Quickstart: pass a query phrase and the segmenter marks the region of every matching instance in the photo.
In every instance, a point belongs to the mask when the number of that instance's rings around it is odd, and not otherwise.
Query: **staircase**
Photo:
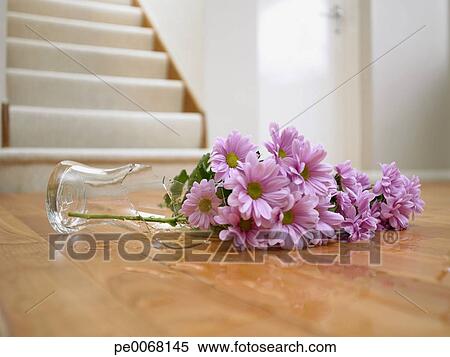
[[[152,164],[156,176],[172,176],[182,167],[191,168],[205,151],[205,131],[204,118],[200,109],[165,49],[155,29],[150,27],[148,19],[137,2],[129,0],[8,0],[7,78],[8,112],[3,119],[3,146],[0,150],[0,191],[45,191],[47,179],[52,168],[59,161],[68,159],[102,167],[113,167],[132,162]]]

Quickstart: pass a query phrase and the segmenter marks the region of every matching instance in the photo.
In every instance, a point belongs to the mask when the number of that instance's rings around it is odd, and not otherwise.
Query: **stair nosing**
[[[110,8],[117,7],[127,8],[138,9],[141,13],[142,11],[138,7],[131,5],[121,4],[106,2],[92,0],[83,2],[76,1],[70,0],[44,0],[47,1],[52,2],[67,3],[84,4],[88,6],[92,6],[107,7],[112,7]]]
[[[148,33],[152,34],[154,33],[153,29],[146,27],[134,26],[100,22],[88,21],[76,19],[65,18],[43,15],[22,12],[14,11],[7,11],[7,17],[12,16],[18,17],[38,20],[56,23],[61,24],[67,24],[74,25],[80,27],[87,27],[97,29],[101,28],[102,29],[117,31],[140,33]]]
[[[119,115],[130,116],[140,114],[147,114],[141,110],[125,110],[103,109],[75,108],[53,107],[22,105],[15,104],[10,106],[10,113],[19,112],[24,112],[41,111],[49,113],[62,114],[65,112],[71,114],[75,113],[88,114],[100,114]],[[184,117],[197,117],[201,118],[201,113],[195,112],[152,112],[152,114],[161,119],[171,119],[177,116]]]

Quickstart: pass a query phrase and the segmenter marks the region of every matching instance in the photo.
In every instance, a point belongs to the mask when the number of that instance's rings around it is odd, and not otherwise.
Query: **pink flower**
[[[412,209],[413,213],[419,214],[423,212],[425,203],[420,197],[421,191],[420,187],[421,187],[420,181],[418,177],[414,176],[410,179],[403,175],[402,174],[403,183],[404,181],[405,189],[406,193],[410,195],[411,197]]]
[[[345,211],[347,209],[353,205],[348,192],[338,191],[336,194],[336,204],[337,212],[343,214]]]
[[[245,159],[247,155],[250,151],[254,151],[257,147],[252,143],[248,137],[243,137],[238,131],[234,131],[225,139],[221,138],[217,138],[214,144],[210,159],[210,162],[212,170],[215,174],[215,180],[217,181],[224,180],[230,176],[230,174],[237,170],[239,166]]]
[[[350,159],[346,161],[335,166],[335,169],[337,173],[338,177],[337,179],[342,190],[345,191],[349,189],[354,190],[357,183],[356,178],[356,173],[354,169],[352,168]]]
[[[370,181],[368,175],[355,169],[351,165],[351,161],[348,160],[340,164],[336,165],[335,169],[337,173],[340,187],[344,192],[349,190],[354,191],[358,190],[358,186],[365,190],[371,187]]]
[[[362,214],[358,214],[353,206],[352,209],[346,213],[346,217],[344,221],[341,226],[345,232],[349,235],[348,240],[352,242],[362,240],[368,240],[373,237],[377,227],[378,220],[372,216],[368,213]]]
[[[215,221],[219,224],[228,226],[227,229],[221,230],[218,237],[222,240],[228,240],[232,239],[235,246],[241,249],[249,247],[262,248],[267,247],[267,240],[261,239],[260,230],[256,225],[252,218],[247,219],[243,219],[238,208],[236,207],[225,206],[219,208],[219,214],[214,217]]]
[[[373,192],[377,195],[392,196],[396,196],[403,187],[404,186],[402,178],[399,170],[395,162],[390,163],[392,164],[381,164],[382,172],[382,178],[376,182],[373,188]]]
[[[319,213],[315,209],[319,200],[317,196],[309,196],[296,193],[294,202],[282,210],[280,209],[277,210],[277,220],[273,228],[271,244],[278,243],[282,246],[292,246],[297,247],[302,246],[301,240],[302,236],[315,229],[319,218]]]
[[[205,229],[208,229],[214,222],[214,216],[217,214],[219,205],[221,204],[221,200],[216,195],[215,185],[214,180],[208,180],[204,179],[199,183],[195,182],[190,191],[186,196],[186,199],[182,206],[181,211],[188,219],[189,224],[194,227]]]
[[[382,202],[381,205],[380,217],[382,225],[387,229],[401,230],[407,228],[409,223],[409,216],[413,210],[414,206],[411,200],[411,196],[404,191],[396,196],[398,197],[389,196],[386,198],[386,202]]]
[[[366,173],[356,170],[356,180],[357,184],[359,184],[363,190],[366,190],[371,188],[371,185],[369,177]]]
[[[340,227],[349,235],[348,240],[351,241],[366,240],[372,238],[377,228],[378,220],[373,214],[370,204],[375,197],[373,193],[367,190],[362,190],[360,186],[356,192],[351,191],[342,194],[340,199],[337,201],[339,206],[339,200],[343,206],[339,207],[344,219]]]
[[[341,214],[334,212],[330,210],[334,207],[330,201],[330,197],[322,196],[324,197],[320,197],[317,205],[315,208],[319,214],[319,219],[317,225],[317,230],[321,232],[325,236],[331,237],[335,235],[335,230],[340,228],[341,223],[343,222],[343,218]]]
[[[279,167],[272,158],[259,162],[255,152],[249,152],[245,161],[242,165],[242,171],[234,171],[224,184],[225,189],[233,190],[228,199],[228,205],[239,208],[240,213],[245,220],[253,218],[257,226],[261,226],[264,220],[271,220],[273,209],[277,207],[283,207],[289,204],[293,199],[288,186],[290,182],[287,178],[279,175]]]
[[[319,145],[319,146],[312,147],[309,141],[301,141],[297,138],[293,143],[292,148],[295,161],[293,166],[290,167],[290,176],[294,184],[298,186],[300,192],[305,194],[325,196],[329,193],[329,189],[333,187],[334,183],[334,179],[331,174],[332,168],[331,166],[322,162],[326,155],[326,151]]]
[[[280,132],[279,124],[275,123],[270,123],[270,133],[272,140],[271,142],[266,142],[265,145],[268,151],[272,154],[274,158],[281,168],[280,170],[282,174],[287,174],[289,171],[289,167],[293,165],[293,157],[292,144],[295,139],[300,139],[298,140],[303,141],[303,136],[300,136],[296,128],[292,127],[288,127]]]

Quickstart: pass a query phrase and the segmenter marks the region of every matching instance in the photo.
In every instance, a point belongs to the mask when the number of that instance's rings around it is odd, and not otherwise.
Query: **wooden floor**
[[[43,207],[43,194],[0,194],[0,335],[140,335],[384,335],[450,335],[450,183],[424,185],[423,195],[427,205],[424,214],[413,222],[410,229],[401,233],[398,241],[387,243],[381,238],[382,263],[370,266],[366,252],[353,252],[351,264],[306,264],[298,257],[289,265],[280,263],[276,252],[271,252],[264,264],[163,262],[148,259],[142,262],[124,261],[117,256],[117,245],[113,245],[112,261],[103,262],[103,250],[99,246],[94,258],[87,262],[72,261],[65,252],[57,254],[55,261],[48,261],[48,235],[51,231]],[[338,245],[318,248],[313,253],[337,253]]]

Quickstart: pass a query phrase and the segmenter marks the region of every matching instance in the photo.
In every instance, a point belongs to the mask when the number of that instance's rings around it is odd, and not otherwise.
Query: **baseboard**
[[[427,170],[419,169],[417,170],[401,170],[402,173],[410,178],[412,175],[418,176],[422,181],[450,181],[450,169]],[[371,182],[375,182],[376,180],[380,178],[381,170],[370,170],[365,172],[369,175]]]

